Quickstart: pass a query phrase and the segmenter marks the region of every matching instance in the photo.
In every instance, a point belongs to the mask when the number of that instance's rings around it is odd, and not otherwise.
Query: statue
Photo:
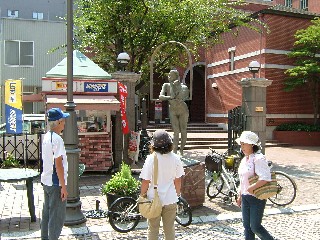
[[[174,153],[178,153],[177,152],[179,141],[179,134],[181,133],[180,155],[183,156],[183,150],[187,140],[187,126],[189,115],[188,105],[184,102],[189,99],[189,91],[188,87],[184,84],[180,82],[180,78],[178,70],[172,70],[169,72],[168,79],[169,83],[164,83],[161,90],[159,97],[160,100],[169,102],[169,113],[173,131],[174,132],[173,141],[173,149]]]

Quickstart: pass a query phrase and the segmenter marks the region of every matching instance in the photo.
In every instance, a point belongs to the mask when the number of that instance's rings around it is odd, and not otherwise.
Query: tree
[[[285,83],[286,87],[285,88],[286,91],[291,91],[299,87],[307,87],[311,93],[313,104],[314,122],[315,126],[318,122],[319,106],[319,90],[320,68],[320,18],[315,18],[317,19],[311,21],[312,24],[309,27],[305,29],[298,30],[295,35],[296,40],[294,44],[294,49],[287,55],[290,57],[296,59],[296,65],[294,68],[288,69],[285,73],[289,75],[289,77]]]
[[[135,72],[141,72],[144,80],[148,79],[149,67],[148,62],[154,48],[163,43],[172,40],[187,44],[193,53],[196,54],[198,47],[203,46],[210,36],[210,41],[217,40],[218,34],[213,34],[228,31],[230,25],[250,25],[247,20],[247,14],[240,10],[236,10],[233,6],[241,4],[242,1],[216,0],[97,0],[76,0],[76,6],[74,24],[75,22],[75,36],[78,45],[77,48],[83,52],[89,51],[94,53],[93,60],[99,64],[102,68],[108,71],[116,71],[116,58],[119,53],[124,51],[128,53],[131,57],[128,70]],[[171,45],[163,48],[156,58],[156,66],[155,71],[162,72],[160,71],[185,62],[183,52],[180,46],[173,47]]]

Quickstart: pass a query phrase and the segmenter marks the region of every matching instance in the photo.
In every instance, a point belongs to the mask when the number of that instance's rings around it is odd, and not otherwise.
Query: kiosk
[[[79,162],[83,163],[86,167],[86,171],[108,171],[113,165],[113,144],[112,123],[111,118],[116,115],[116,112],[120,110],[120,103],[118,100],[118,81],[111,79],[111,75],[105,71],[79,51],[75,50],[73,53],[73,88],[74,92],[73,99],[76,107],[80,154]],[[47,109],[54,107],[58,107],[64,110],[64,105],[67,101],[67,59],[65,58],[53,68],[47,72],[45,77],[42,78],[42,88]]]

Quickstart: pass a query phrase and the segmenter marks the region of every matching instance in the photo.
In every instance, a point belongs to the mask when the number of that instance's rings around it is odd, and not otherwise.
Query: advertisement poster
[[[6,133],[11,134],[21,134],[22,132],[23,125],[22,118],[22,80],[6,80],[5,83],[5,107],[6,129]]]

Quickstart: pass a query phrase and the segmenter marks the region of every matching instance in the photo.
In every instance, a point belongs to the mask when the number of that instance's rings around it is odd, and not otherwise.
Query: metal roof
[[[88,79],[92,78],[97,79],[111,79],[111,75],[105,71],[86,56],[79,51],[74,49],[73,54],[73,77],[76,78],[84,78]],[[46,77],[53,77],[51,78],[60,77],[67,77],[67,57],[66,57],[54,67],[49,71],[46,73]]]

